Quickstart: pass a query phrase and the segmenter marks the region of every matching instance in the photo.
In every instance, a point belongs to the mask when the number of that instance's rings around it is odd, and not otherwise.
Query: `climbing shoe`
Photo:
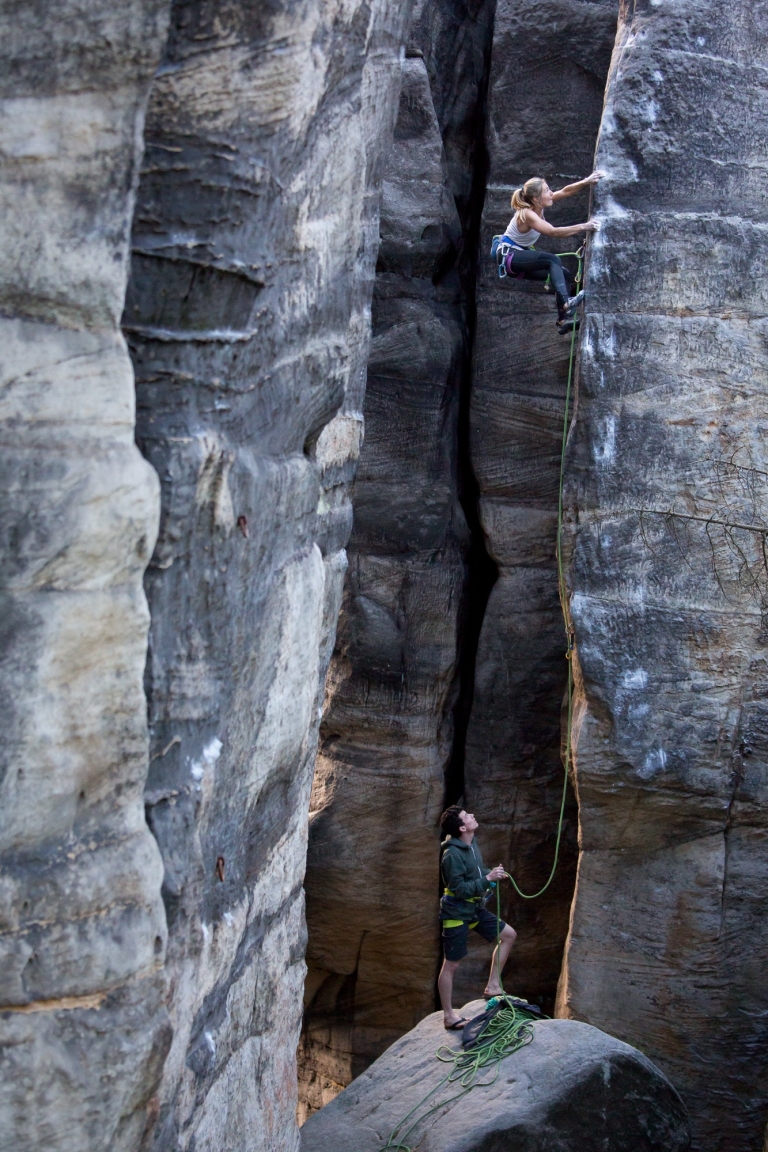
[[[571,298],[563,305],[558,310],[558,320],[562,321],[571,316],[576,309],[582,302],[586,294],[583,289]]]
[[[563,335],[567,335],[574,331],[579,331],[581,321],[571,316],[564,319],[556,323],[558,334]]]

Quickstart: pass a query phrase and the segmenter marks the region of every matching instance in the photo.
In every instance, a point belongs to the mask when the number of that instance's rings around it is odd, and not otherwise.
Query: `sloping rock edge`
[[[690,1145],[687,1110],[674,1087],[658,1068],[639,1051],[592,1026],[577,1021],[561,1019],[536,1022],[531,1044],[502,1061],[494,1084],[474,1089],[460,1100],[434,1114],[405,1141],[416,1152],[536,1152],[684,1152]],[[330,1103],[307,1120],[301,1131],[301,1152],[378,1152],[394,1128],[429,1090],[437,1086],[449,1067],[434,1057],[440,1044],[458,1049],[461,1039],[444,1030],[440,1012],[432,1014],[398,1041]],[[484,1009],[483,1001],[470,1001],[461,1011],[468,1018]]]

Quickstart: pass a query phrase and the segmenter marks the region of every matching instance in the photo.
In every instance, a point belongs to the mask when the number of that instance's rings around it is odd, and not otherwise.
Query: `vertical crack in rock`
[[[492,236],[507,227],[511,191],[531,175],[543,175],[556,188],[589,173],[599,126],[604,88],[615,33],[617,8],[614,0],[599,3],[565,0],[547,5],[545,20],[539,7],[525,0],[498,0],[488,101],[488,184],[482,222],[470,418],[470,455],[479,490],[479,514],[489,553],[499,572],[491,590],[477,646],[473,696],[464,756],[464,799],[481,823],[485,859],[507,863],[525,891],[536,891],[547,877],[553,857],[562,784],[561,708],[566,679],[564,628],[558,598],[555,552],[559,466],[569,342],[556,335],[554,302],[538,286],[499,280],[487,254]],[[569,795],[559,869],[548,893],[530,904],[508,894],[507,913],[520,935],[507,968],[507,985],[552,1011],[568,922],[576,859],[576,804]],[[488,950],[478,941],[458,973],[456,999],[469,999],[484,980]],[[551,211],[552,223],[566,224],[587,218],[588,202],[584,194]],[[553,251],[573,250],[578,240],[539,242]]]
[[[320,692],[335,632],[350,518],[348,486],[358,449],[380,194],[381,155],[392,138],[408,5],[391,0],[257,4],[181,1],[174,4],[166,54],[155,80],[147,116],[145,154],[133,227],[133,264],[123,323],[137,372],[137,442],[161,478],[161,529],[146,581],[152,619],[146,674],[152,759],[146,794],[147,817],[164,857],[173,1043],[164,1070],[150,1145],[156,1149],[295,1148],[296,1053],[304,972],[303,878],[309,790],[317,740]]]
[[[768,1010],[764,966],[768,940],[765,904],[768,893],[768,628],[766,401],[766,210],[763,172],[766,150],[768,27],[765,9],[743,1],[673,4],[623,3],[597,159],[610,173],[596,200],[605,225],[592,251],[569,498],[573,533],[569,578],[576,635],[579,700],[576,764],[582,849],[559,1008],[642,1047],[675,1082],[691,1111],[694,1149],[760,1152],[767,1110]]]
[[[300,1054],[303,1115],[323,1104],[433,1007],[439,952],[436,875],[437,821],[443,801],[446,765],[452,749],[460,614],[464,603],[469,536],[459,497],[459,407],[467,360],[467,317],[475,258],[472,242],[479,113],[486,76],[493,4],[432,0],[417,5],[409,35],[395,142],[386,167],[365,411],[366,432],[357,474],[349,567],[335,653],[331,664],[311,808],[311,829],[306,883],[309,933],[306,1024]]]
[[[142,684],[148,617],[141,581],[157,532],[158,480],[135,447],[133,372],[119,329],[127,272],[128,240],[144,110],[167,27],[167,5],[149,0],[82,4],[63,0],[56,4],[6,4],[0,14],[0,249],[0,442],[2,553],[0,683],[2,746],[0,753],[0,1125],[3,1146],[21,1151],[68,1147],[83,1152],[130,1152],[138,1146],[169,1039],[162,967],[166,937],[160,853],[143,820],[142,792],[147,769],[147,726]]]
[[[498,567],[488,552],[480,514],[480,489],[473,465],[471,449],[471,411],[473,354],[477,328],[477,269],[482,258],[481,225],[489,167],[489,156],[485,145],[487,100],[493,32],[494,3],[483,48],[483,70],[477,86],[471,131],[475,146],[470,172],[463,175],[470,178],[469,194],[463,214],[465,240],[461,272],[465,291],[466,350],[459,392],[457,431],[457,494],[467,523],[469,544],[466,555],[466,576],[462,603],[459,608],[459,618],[456,701],[453,710],[453,738],[451,752],[444,773],[444,807],[460,801],[465,791],[466,738],[473,703],[478,645],[491,590],[498,577]]]

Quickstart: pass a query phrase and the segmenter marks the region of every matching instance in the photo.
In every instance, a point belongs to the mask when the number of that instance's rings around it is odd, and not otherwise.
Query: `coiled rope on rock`
[[[405,1142],[418,1126],[435,1113],[459,1100],[475,1087],[490,1087],[498,1078],[501,1061],[533,1040],[533,1025],[538,1014],[526,1010],[524,1006],[503,995],[488,1002],[490,1008],[500,1004],[497,1012],[484,1024],[472,1046],[453,1049],[444,1044],[435,1051],[436,1058],[453,1067],[407,1114],[393,1129],[386,1143],[377,1152],[413,1152],[412,1147]],[[435,1102],[429,1103],[442,1088],[448,1093]]]

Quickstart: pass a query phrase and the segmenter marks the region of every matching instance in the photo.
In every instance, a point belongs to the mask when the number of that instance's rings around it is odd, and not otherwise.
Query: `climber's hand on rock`
[[[585,223],[583,227],[585,231],[591,233],[595,233],[599,231],[601,226],[600,222],[596,219],[592,219]]]
[[[606,171],[599,169],[597,169],[590,174],[584,181],[584,183],[591,184],[596,184],[598,181],[606,176]]]
[[[497,881],[502,879],[505,875],[505,871],[502,865],[498,865],[489,872],[486,877],[488,881]]]

